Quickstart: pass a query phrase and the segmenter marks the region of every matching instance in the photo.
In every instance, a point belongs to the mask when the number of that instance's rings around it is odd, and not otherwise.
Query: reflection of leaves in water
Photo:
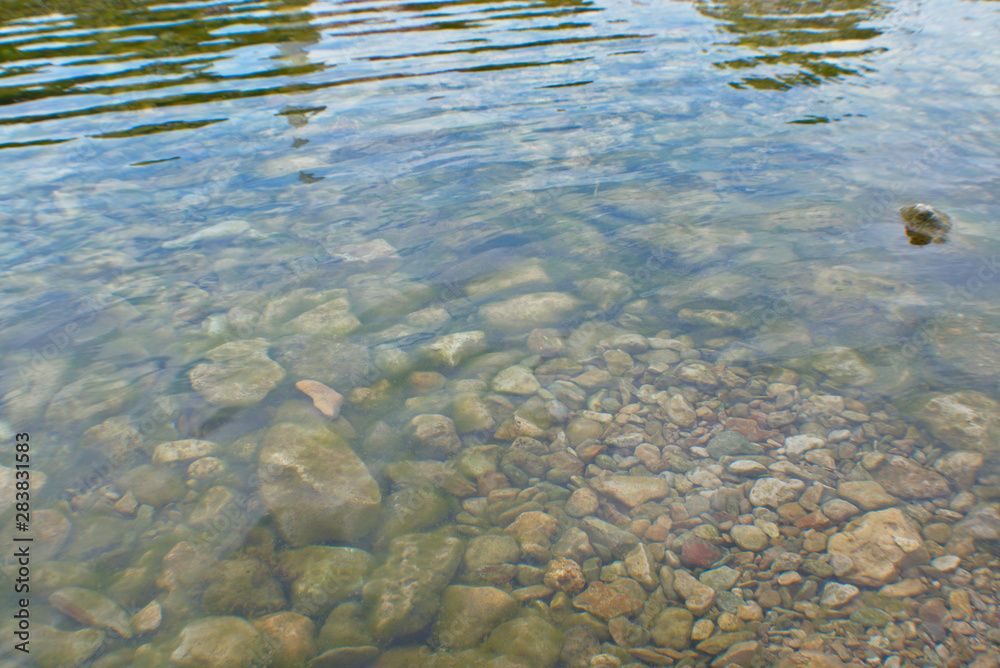
[[[231,74],[214,70],[215,66],[230,59],[236,50],[287,42],[312,43],[319,39],[319,31],[309,23],[309,15],[302,11],[312,0],[273,0],[259,4],[255,10],[236,6],[166,6],[151,0],[49,0],[44,4],[45,18],[39,20],[40,4],[33,0],[5,0],[0,6],[0,25],[16,27],[0,47],[0,106],[66,96],[79,96],[87,108],[46,114],[45,119],[87,114],[93,109],[93,95],[107,96],[121,104],[121,99],[133,100],[121,108],[138,109],[154,105],[141,100],[147,91],[209,83],[238,89],[241,80],[306,74],[324,69],[321,63],[288,63],[274,60]],[[3,119],[4,124],[35,120],[31,115]],[[33,75],[26,84],[19,81],[18,75]],[[224,99],[228,91],[217,90],[217,97]],[[266,26],[266,30],[256,30],[253,26]]]
[[[598,45],[641,36],[611,32],[595,33],[587,18],[605,11],[592,0],[436,0],[399,3],[392,1],[317,3],[312,0],[219,0],[211,4],[142,0],[5,0],[0,5],[0,98],[0,126],[31,125],[38,134],[49,121],[194,106],[276,95],[295,95],[340,86],[459,73],[470,77],[499,70],[566,65],[591,60]],[[312,115],[312,108],[285,115],[292,128],[303,127]],[[0,145],[0,149],[29,146],[40,140],[73,139],[54,132],[49,136]],[[563,48],[569,57],[551,57],[548,51]],[[128,131],[113,121],[112,131]],[[536,30],[543,30],[547,39],[539,39]]]
[[[754,75],[746,74],[731,85],[737,88],[752,88],[760,90],[784,90],[803,85],[811,86],[848,76],[856,76],[872,69],[860,61],[866,56],[882,52],[883,48],[864,46],[852,49],[830,50],[829,45],[844,42],[865,42],[880,36],[881,30],[859,25],[887,13],[886,8],[871,0],[823,0],[802,2],[795,0],[703,0],[694,4],[700,13],[722,22],[721,30],[733,36],[728,45],[755,51],[754,55],[735,58],[716,63],[719,68],[741,71],[756,70]]]
[[[177,121],[155,124],[141,125],[122,131],[107,132],[90,136],[96,138],[104,138],[102,139],[142,136],[183,129],[194,129],[217,123],[223,122],[226,119],[211,119],[213,120],[195,121]]]

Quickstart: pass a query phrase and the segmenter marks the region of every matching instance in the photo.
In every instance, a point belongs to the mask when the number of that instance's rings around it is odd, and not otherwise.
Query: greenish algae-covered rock
[[[372,570],[373,560],[370,554],[361,549],[336,546],[311,545],[306,547],[285,551],[278,555],[278,577],[289,583],[292,606],[295,611],[311,617],[318,617],[330,611],[337,603],[360,592],[366,575]]]
[[[317,648],[314,640],[315,626],[312,620],[305,616],[293,612],[282,611],[254,620],[253,624],[271,648],[272,668],[299,668],[317,654]]]
[[[68,587],[53,592],[48,598],[48,602],[56,609],[84,625],[100,629],[105,629],[113,631],[123,638],[132,638],[133,630],[129,617],[123,608],[99,592],[89,589],[77,587]]]
[[[534,616],[524,616],[509,621],[496,628],[487,640],[485,646],[500,656],[508,658],[529,668],[550,668],[556,664],[562,647],[562,633],[555,627],[543,618]]]
[[[68,666],[84,665],[99,652],[105,642],[105,632],[95,629],[83,629],[71,632],[58,629],[45,625],[35,624],[31,626],[30,651],[30,661],[23,665],[30,665],[36,668],[64,668]],[[12,627],[5,625],[4,641],[3,645],[5,650],[10,647],[8,638],[14,639]],[[14,652],[5,652],[6,656],[12,656]]]
[[[661,611],[653,621],[650,630],[653,642],[660,647],[665,647],[677,651],[683,651],[689,647],[691,640],[691,633],[695,617],[686,608],[674,607],[668,607]]]
[[[863,607],[851,613],[850,618],[853,621],[865,627],[872,627],[881,628],[893,621],[892,615],[878,608],[872,607]]]
[[[418,487],[408,486],[393,493],[386,499],[382,520],[375,533],[378,541],[384,541],[404,534],[416,532],[433,527],[441,523],[449,514],[450,506],[445,496],[432,487]]]
[[[720,461],[725,456],[745,455],[750,456],[763,454],[764,450],[761,446],[752,443],[741,433],[734,431],[723,431],[713,437],[705,447],[712,457]]]
[[[322,652],[337,648],[367,646],[374,644],[375,640],[365,619],[363,607],[359,602],[349,601],[339,605],[330,612],[319,634],[317,641],[318,648]]]
[[[730,311],[711,309],[696,309],[686,308],[680,310],[677,315],[678,319],[682,322],[690,324],[699,325],[720,329],[738,329],[746,327],[748,323],[744,317]]]
[[[966,390],[956,392],[942,393],[920,397],[909,408],[911,413],[926,426],[933,435],[955,450],[967,450],[978,452],[991,459],[1000,458],[1000,402],[978,391]]]
[[[161,465],[144,464],[124,473],[118,480],[118,484],[124,489],[133,493],[139,502],[158,508],[180,500],[187,493],[184,483],[180,476],[167,466]]]
[[[391,541],[385,561],[376,569],[363,589],[363,599],[368,610],[371,627],[377,638],[386,640],[418,631],[431,623],[439,608],[441,593],[453,578],[464,554],[464,542],[444,529],[432,533],[404,535]]]
[[[491,328],[508,331],[529,329],[559,322],[567,318],[581,306],[580,300],[568,294],[557,292],[544,292],[525,295],[487,304],[480,308],[479,315]]]
[[[258,403],[285,378],[285,370],[267,356],[268,342],[262,338],[227,343],[208,351],[205,355],[211,362],[196,365],[189,373],[192,388],[211,404],[219,406],[246,406]]]
[[[832,383],[841,386],[848,386],[855,385],[862,386],[870,384],[876,377],[875,370],[852,349],[840,346],[831,346],[818,351],[810,358],[811,366],[816,370],[826,375]]]
[[[748,631],[733,632],[716,634],[701,642],[695,647],[698,651],[713,655],[720,654],[736,643],[754,639],[755,633]]]
[[[514,616],[519,608],[518,602],[508,594],[493,587],[475,587],[454,585],[448,587],[444,592],[440,614],[433,633],[439,646],[448,649],[468,649],[474,647],[500,623]]]
[[[361,326],[360,321],[350,311],[351,306],[347,299],[341,297],[329,301],[303,313],[290,321],[283,327],[284,331],[317,335],[326,335],[341,336],[351,333]]]
[[[365,465],[342,439],[321,425],[280,423],[271,427],[263,437],[258,464],[260,494],[282,537],[293,547],[328,542],[351,541],[367,534],[378,520],[381,498],[379,486],[369,473]]]
[[[270,569],[258,559],[250,558],[238,558],[220,562],[209,571],[208,585],[201,597],[201,603],[206,612],[219,615],[236,615],[247,616],[281,610],[288,605],[280,585],[270,574]]]
[[[179,633],[175,648],[170,655],[170,665],[180,668],[262,668],[270,664],[270,649],[263,637],[249,622],[239,617],[218,616],[198,619],[186,625]]]

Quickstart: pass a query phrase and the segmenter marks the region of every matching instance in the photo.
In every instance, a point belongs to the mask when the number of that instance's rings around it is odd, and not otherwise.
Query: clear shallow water
[[[3,168],[2,413],[4,435],[28,429],[36,440],[34,465],[50,477],[34,508],[60,509],[72,522],[60,559],[80,558],[98,573],[98,590],[108,594],[113,571],[124,564],[159,574],[141,555],[171,549],[209,485],[199,482],[154,509],[155,528],[114,528],[137,537],[81,547],[97,516],[123,517],[84,492],[125,492],[118,478],[150,457],[108,467],[83,433],[108,418],[126,416],[150,451],[158,444],[195,436],[223,446],[228,488],[253,496],[257,460],[232,443],[261,437],[284,400],[304,403],[293,383],[325,368],[326,382],[348,397],[343,434],[390,494],[383,463],[410,455],[404,439],[380,452],[362,446],[380,420],[400,431],[414,414],[448,412],[459,379],[484,379],[530,355],[523,336],[533,327],[498,328],[481,310],[495,301],[544,289],[581,300],[555,324],[565,337],[590,322],[608,323],[650,337],[666,331],[707,360],[765,375],[782,365],[803,374],[802,386],[903,409],[926,391],[976,390],[997,398],[997,164],[1000,61],[991,41],[999,22],[995,3],[412,3],[65,3],[48,3],[42,16],[33,3],[6,3],[2,11],[0,141]],[[190,374],[212,349],[228,341],[262,337],[286,374],[261,403],[237,408],[214,405],[192,387]],[[895,209],[920,200],[949,214],[955,224],[947,244],[911,246]],[[485,357],[453,370],[426,363],[420,347],[447,333],[484,330]],[[287,324],[340,288],[357,323],[334,332]],[[867,366],[863,374],[838,383],[818,369],[813,356],[832,347],[850,347]],[[131,643],[111,641],[107,654],[148,642],[158,648],[205,609],[172,603],[161,631]],[[423,401],[416,381],[389,362],[398,349],[417,371],[438,371],[452,384]],[[266,510],[248,507],[219,541],[230,555]],[[715,309],[734,315],[731,327],[710,326],[681,310]],[[476,282],[505,269],[525,282],[476,292]],[[232,219],[245,222],[208,239],[171,242]],[[165,589],[153,587],[121,602],[133,613]],[[358,263],[358,246],[378,240],[383,258]],[[352,346],[317,360],[299,357],[333,342]],[[79,629],[49,609],[42,621]],[[579,363],[595,353],[577,346],[567,356]],[[376,534],[353,543],[373,550]],[[494,402],[497,419],[514,408]]]

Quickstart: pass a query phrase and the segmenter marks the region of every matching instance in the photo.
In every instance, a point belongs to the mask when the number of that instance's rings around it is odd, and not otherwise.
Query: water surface
[[[740,412],[783,401],[758,390],[794,378],[796,408],[812,394],[842,395],[892,427],[874,437],[855,422],[851,442],[931,466],[944,451],[969,449],[932,433],[910,409],[932,395],[972,390],[997,400],[1000,353],[997,174],[1000,58],[992,40],[1000,23],[995,2],[956,0],[877,2],[309,2],[60,2],[7,1],[0,11],[0,156],[3,168],[0,431],[32,433],[34,470],[49,476],[32,507],[60,513],[69,521],[45,560],[80,561],[91,575],[65,581],[101,591],[133,614],[155,598],[166,610],[162,628],[128,642],[110,633],[101,653],[125,666],[142,646],[164,661],[180,627],[216,609],[201,601],[203,582],[164,586],[162,556],[193,535],[192,514],[217,486],[233,492],[239,512],[206,540],[218,560],[258,555],[271,569],[289,545],[258,495],[260,439],[279,421],[318,418],[294,383],[312,377],[347,397],[336,431],[368,467],[386,499],[406,486],[384,468],[393,461],[436,458],[415,451],[405,428],[415,414],[451,414],[456,395],[477,394],[497,424],[462,435],[464,446],[510,444],[494,432],[516,409],[537,418],[542,400],[493,391],[497,371],[522,362],[547,384],[607,363],[608,340],[624,332],[677,343],[684,359],[702,358],[717,375],[730,365],[764,385],[730,397],[723,385],[686,384],[652,377],[650,367],[631,378],[632,389],[586,387],[587,409],[615,414],[646,384],[658,391],[688,390],[714,416],[669,438],[700,466],[722,465],[690,454]],[[284,372],[264,398],[240,406],[210,400],[192,385],[192,374],[223,344],[255,339]],[[568,312],[505,328],[488,317],[491,304],[540,291],[575,299]],[[192,437],[215,443],[224,473],[199,479],[182,463],[151,462],[156,445]],[[946,244],[912,245],[896,209],[918,202],[933,206],[954,221]],[[431,362],[426,347],[444,335],[484,331],[483,346],[454,368]],[[148,467],[181,485],[127,513],[113,505]],[[107,432],[89,431],[113,417],[142,435],[141,452],[109,461]],[[537,327],[553,326],[568,343],[563,370],[539,357],[528,334]],[[42,585],[34,599],[41,623],[72,631],[85,628],[43,602],[55,585]],[[389,537],[384,526],[355,538],[322,542],[362,548],[383,559]],[[975,484],[951,482],[951,495],[970,490],[984,503],[999,480],[987,463]],[[424,631],[378,639],[378,650],[439,642]],[[804,410],[779,438],[838,425],[810,423]],[[305,311],[344,299],[320,324],[296,321]],[[444,527],[469,505],[452,493]],[[847,455],[825,486],[857,471]],[[847,374],[829,368],[830,355],[856,363]],[[130,588],[117,575],[128,568],[146,584]],[[625,471],[631,453],[611,450]]]

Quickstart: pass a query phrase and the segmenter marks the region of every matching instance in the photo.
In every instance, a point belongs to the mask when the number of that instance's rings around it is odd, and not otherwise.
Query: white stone
[[[533,394],[539,390],[541,386],[539,382],[528,368],[519,365],[515,365],[500,371],[493,380],[492,387],[494,391],[505,393],[525,395]]]
[[[824,606],[830,608],[839,608],[852,600],[860,594],[859,588],[853,585],[830,582],[824,587],[820,602]]]
[[[251,228],[248,223],[241,220],[231,219],[213,225],[176,239],[162,243],[162,247],[167,249],[178,248],[191,245],[198,242],[236,236]]]
[[[810,450],[825,447],[826,441],[821,437],[808,434],[801,434],[785,438],[784,445],[787,454],[792,455],[799,456]]]
[[[958,568],[961,562],[959,557],[952,555],[943,555],[932,560],[930,565],[934,568],[945,573],[951,572]]]
[[[436,362],[452,368],[458,366],[463,360],[480,353],[486,350],[485,333],[477,330],[449,334],[441,337],[430,343],[425,349],[427,356]]]
[[[805,488],[805,483],[800,480],[785,480],[773,477],[766,477],[756,481],[750,492],[749,499],[753,506],[765,506],[776,508],[785,503],[795,501]]]

